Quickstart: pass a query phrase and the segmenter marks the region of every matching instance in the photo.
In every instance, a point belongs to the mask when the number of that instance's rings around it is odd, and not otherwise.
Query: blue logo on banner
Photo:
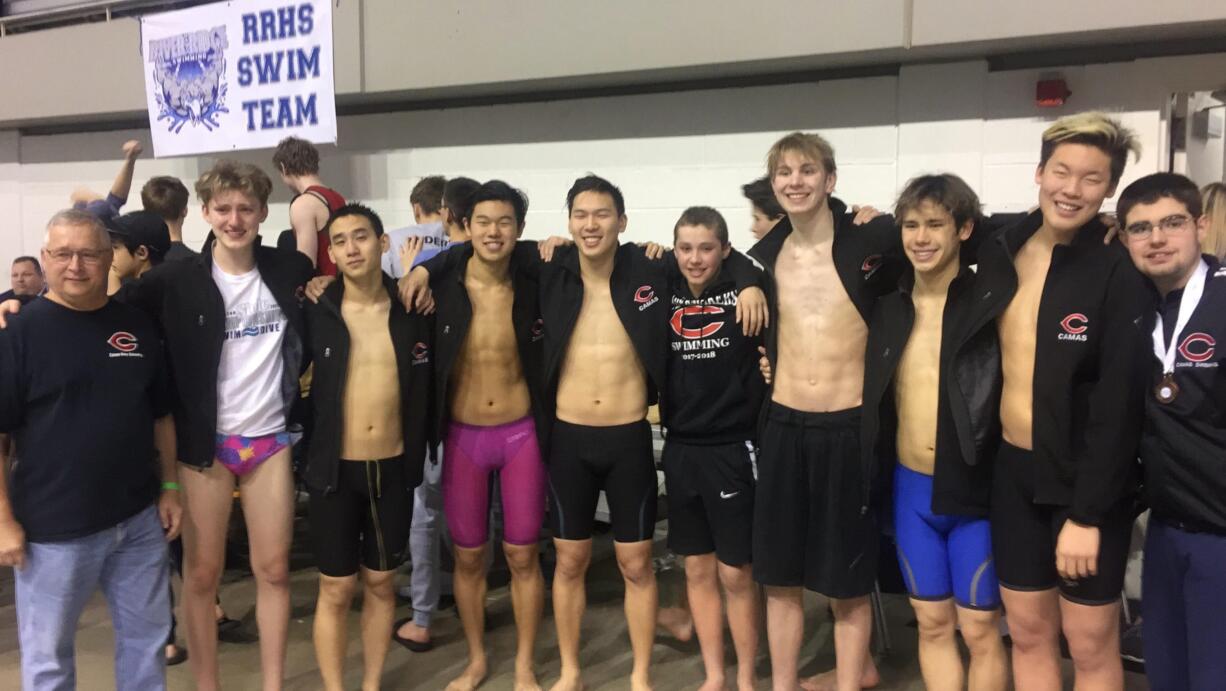
[[[203,126],[211,131],[219,126],[218,118],[220,114],[229,112],[225,105],[226,89],[224,78],[226,67],[225,50],[228,46],[226,26],[218,26],[208,30],[197,31],[150,41],[147,59],[153,67],[153,75],[157,90],[156,99],[159,109],[158,120],[169,120],[168,130],[177,134],[188,124]]]

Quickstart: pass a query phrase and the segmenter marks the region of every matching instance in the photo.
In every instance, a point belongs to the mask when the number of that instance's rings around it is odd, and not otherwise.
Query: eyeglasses
[[[1186,215],[1176,214],[1161,219],[1156,225],[1165,233],[1173,233],[1184,230],[1190,226],[1193,219]],[[1127,226],[1124,230],[1129,238],[1141,240],[1149,238],[1155,225],[1147,221],[1141,221]]]
[[[80,250],[58,249],[56,250],[47,250],[46,254],[51,261],[57,264],[65,265],[70,263],[75,255],[83,265],[95,266],[101,263],[108,252],[104,250]]]

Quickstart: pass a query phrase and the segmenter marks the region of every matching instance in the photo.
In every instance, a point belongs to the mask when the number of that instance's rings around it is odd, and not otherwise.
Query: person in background
[[[346,204],[345,199],[340,193],[324,185],[319,175],[319,154],[317,148],[306,140],[291,136],[282,140],[276,148],[272,161],[282,180],[295,195],[290,204],[290,221],[295,236],[297,249],[310,259],[318,275],[336,276],[336,267],[327,251],[328,239],[322,232],[332,213]]]
[[[1201,189],[1203,210],[1208,224],[1206,236],[1203,245],[1204,252],[1220,259],[1226,258],[1226,183],[1220,182],[1214,182],[1206,185]]]
[[[438,609],[441,591],[449,584],[444,582],[440,554],[445,532],[442,490],[442,462],[425,462],[423,480],[415,491],[410,542],[411,575],[408,591],[413,607],[413,617],[399,620],[393,632],[393,640],[413,652],[425,652],[432,648],[430,629],[433,613]],[[389,249],[383,256],[384,269],[395,278],[403,277],[406,260],[410,268],[434,256],[445,247],[469,239],[465,221],[469,213],[471,197],[481,185],[468,177],[454,178],[443,183],[440,175],[423,178],[414,189],[413,204],[415,218],[424,234],[406,238],[396,250],[396,238],[389,239]],[[394,248],[395,262],[388,263]],[[435,207],[435,192],[440,196]]]
[[[114,294],[119,288],[121,283],[138,278],[155,266],[161,264],[170,246],[170,236],[166,224],[159,215],[149,211],[137,211],[113,217],[105,222],[111,239],[113,256],[108,283],[108,294]]]
[[[771,186],[769,177],[764,176],[741,186],[743,194],[751,203],[751,215],[752,219],[750,231],[756,241],[760,240],[767,235],[786,214],[780,205]]]
[[[170,261],[193,257],[199,254],[183,243],[183,224],[186,218],[188,204],[190,197],[188,190],[180,179],[169,176],[157,176],[149,179],[141,189],[141,199],[144,210],[158,214],[166,224],[170,238],[170,246],[165,255],[165,260]]]
[[[105,197],[99,195],[95,192],[83,187],[75,189],[70,196],[72,208],[86,211],[105,221],[119,214],[121,208],[127,202],[133,179],[135,162],[144,149],[137,140],[128,140],[121,146],[124,157],[119,171]]]
[[[382,255],[382,270],[398,280],[412,267],[402,267],[401,255],[406,243],[413,239],[417,264],[448,246],[450,239],[444,220],[443,198],[446,180],[443,176],[433,175],[422,178],[412,189],[410,197],[415,225],[387,230],[388,248]]]
[[[26,301],[45,292],[46,288],[45,279],[42,268],[37,258],[30,256],[21,256],[13,260],[11,270],[11,289],[0,294],[0,303],[13,298]]]

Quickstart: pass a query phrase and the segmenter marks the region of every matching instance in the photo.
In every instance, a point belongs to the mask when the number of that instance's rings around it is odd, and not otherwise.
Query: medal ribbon
[[[1205,261],[1201,258],[1193,275],[1188,282],[1181,297],[1177,319],[1169,347],[1164,346],[1164,334],[1162,312],[1158,313],[1155,327],[1152,333],[1154,353],[1162,362],[1164,376],[1173,376],[1175,359],[1181,335],[1202,296],[1207,275],[1208,267]]]

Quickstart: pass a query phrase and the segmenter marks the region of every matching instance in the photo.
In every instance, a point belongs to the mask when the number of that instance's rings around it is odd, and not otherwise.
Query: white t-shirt
[[[414,261],[415,266],[429,259],[449,246],[449,239],[442,222],[426,223],[386,231],[389,241],[389,248],[382,256],[382,269],[396,280],[404,276],[406,270],[401,264],[399,252],[401,247],[409,237],[421,235],[424,239],[423,248]]]
[[[217,433],[253,437],[283,432],[286,427],[286,412],[281,390],[284,367],[281,349],[288,321],[271,292],[261,279],[258,268],[239,276],[227,274],[214,264],[212,268],[213,278],[222,297],[225,314],[225,331],[218,375],[218,404]]]

